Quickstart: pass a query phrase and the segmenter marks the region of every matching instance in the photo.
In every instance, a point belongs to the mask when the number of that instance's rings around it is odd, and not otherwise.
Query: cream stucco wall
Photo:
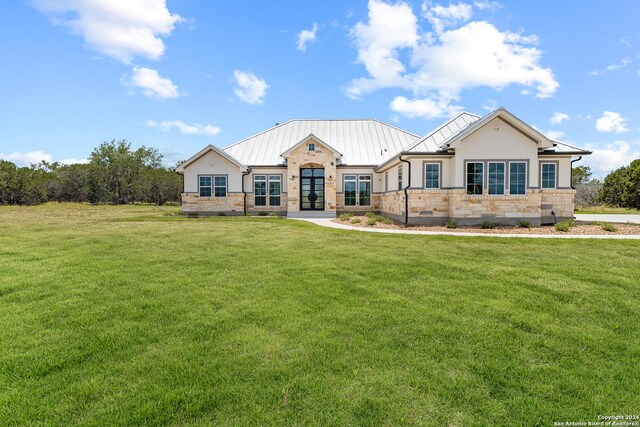
[[[461,141],[455,149],[453,187],[463,188],[465,184],[465,162],[473,160],[525,160],[529,162],[528,175],[530,186],[538,180],[538,144],[501,119],[496,118],[485,125]]]
[[[214,151],[210,151],[194,162],[189,165],[184,171],[184,191],[187,193],[198,193],[198,175],[227,175],[228,192],[233,193],[242,192],[242,171],[239,167]]]

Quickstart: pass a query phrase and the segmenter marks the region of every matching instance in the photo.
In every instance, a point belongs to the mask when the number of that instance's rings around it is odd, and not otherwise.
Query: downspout
[[[582,158],[582,156],[580,156],[576,159],[571,161],[571,174],[570,179],[571,177],[570,184],[571,188],[574,189],[575,189],[574,185],[573,184],[573,163],[576,162],[580,161]]]
[[[245,190],[245,183],[244,178],[251,173],[251,169],[249,167],[246,172],[242,174],[242,181],[241,186],[243,194],[243,212],[245,217],[247,214],[246,200],[247,194]]]
[[[408,164],[408,175],[407,184],[404,189],[405,207],[405,215],[404,224],[407,225],[408,223],[408,188],[410,187],[411,183],[411,162],[408,161],[403,159],[401,154],[399,158],[400,161],[405,163]]]

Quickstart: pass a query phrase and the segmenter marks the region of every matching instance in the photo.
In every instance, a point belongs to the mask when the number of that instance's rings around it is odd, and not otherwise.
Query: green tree
[[[41,169],[36,164],[29,167],[18,167],[11,162],[0,160],[0,204],[16,204],[20,205],[35,204],[41,203],[47,200],[47,191],[45,185],[47,176],[47,172]]]
[[[591,167],[587,166],[577,166],[572,169],[572,185],[575,189],[579,184],[584,184],[589,182],[592,175]]]
[[[640,209],[640,159],[636,159],[627,167],[622,167],[612,172],[605,178],[600,196],[601,200],[605,203],[610,205]]]
[[[124,204],[144,200],[144,186],[146,179],[146,174],[151,169],[160,167],[162,156],[156,149],[141,147],[135,151],[131,151],[131,144],[125,140],[104,142],[91,153],[90,158],[91,171],[89,195],[93,202],[109,202],[115,204]]]

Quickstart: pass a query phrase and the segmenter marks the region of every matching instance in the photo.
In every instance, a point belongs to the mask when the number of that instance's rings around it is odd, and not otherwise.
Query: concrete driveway
[[[629,223],[640,224],[640,215],[636,214],[575,214],[576,221],[587,222],[598,222],[621,223]]]

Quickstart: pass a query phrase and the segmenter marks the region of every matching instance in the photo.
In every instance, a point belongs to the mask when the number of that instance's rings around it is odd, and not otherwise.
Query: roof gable
[[[281,155],[282,158],[287,159],[294,150],[312,140],[318,143],[331,151],[336,158],[337,159],[342,157],[342,154],[328,144],[317,137],[312,133],[307,136],[291,147],[283,153]]]
[[[213,151],[237,166],[243,170],[247,170],[247,167],[241,163],[236,159],[232,156],[221,149],[210,144],[204,148],[196,154],[181,164],[176,167],[176,172],[184,172],[184,169],[211,151]]]
[[[499,118],[507,124],[518,131],[538,145],[539,149],[551,148],[555,144],[551,140],[541,133],[502,107],[474,122],[456,134],[452,135],[442,144],[443,148],[457,148],[463,140],[471,135],[475,132],[489,123],[495,118]]]

